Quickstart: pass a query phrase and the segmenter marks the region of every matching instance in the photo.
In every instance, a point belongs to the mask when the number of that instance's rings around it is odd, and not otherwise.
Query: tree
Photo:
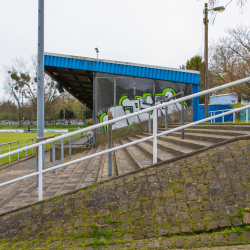
[[[249,27],[239,26],[241,27],[233,28],[227,30],[228,36],[222,38],[210,48],[211,52],[210,65],[210,70],[212,70],[214,74],[216,83],[219,85],[227,83],[241,79],[250,76],[250,34]],[[240,103],[241,99],[245,99],[250,100],[250,83],[249,82],[234,86],[229,89],[229,92],[236,93],[238,96],[238,103]]]
[[[84,110],[84,119],[88,119],[92,118],[92,114],[90,110],[88,108],[85,112]]]
[[[219,85],[245,78],[250,76],[250,34],[249,27],[241,26],[236,28],[232,28],[227,30],[228,36],[221,39],[211,47],[210,70],[212,70],[214,74],[215,78],[215,82]],[[222,93],[233,93],[237,94],[238,100],[237,105],[241,105],[241,99],[250,101],[250,82],[246,82],[241,84],[233,86],[226,90],[219,92]],[[236,119],[239,119],[238,113]]]
[[[189,70],[193,70],[198,71],[200,72],[199,85],[199,90],[202,91],[204,90],[204,62],[201,56],[197,55],[188,60],[187,59],[186,65],[184,65],[180,66],[180,68]],[[200,104],[204,103],[204,97],[200,97],[199,100]]]
[[[16,58],[13,62],[11,66],[5,66],[5,84],[4,86],[6,93],[10,95],[16,101],[19,111],[19,124],[21,127],[21,120],[22,116],[21,107],[20,94],[25,103],[29,102],[29,104],[33,105],[33,109],[37,110],[37,84],[36,57],[32,57],[28,62],[21,58],[21,59]],[[59,96],[55,87],[56,84],[46,73],[44,77],[45,95],[45,119],[56,100]],[[23,100],[21,105],[23,106]]]

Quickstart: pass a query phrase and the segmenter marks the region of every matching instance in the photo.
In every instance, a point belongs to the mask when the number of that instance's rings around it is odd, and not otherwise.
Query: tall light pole
[[[205,62],[204,69],[204,90],[205,90],[209,89],[208,74],[208,22],[209,24],[208,15],[208,11],[215,11],[222,12],[226,9],[223,6],[217,7],[210,9],[208,9],[208,5],[209,4],[205,3],[204,15],[203,24],[204,22],[205,32],[205,43],[204,58]],[[205,107],[205,118],[208,118],[209,116],[209,107],[208,109],[209,101],[209,95],[207,94],[204,99]]]
[[[38,74],[37,72],[38,77],[37,86],[37,137],[44,137],[44,0],[37,0],[39,1],[38,6],[38,53],[37,64],[37,68]],[[43,149],[43,154],[42,159],[44,159],[44,151]]]

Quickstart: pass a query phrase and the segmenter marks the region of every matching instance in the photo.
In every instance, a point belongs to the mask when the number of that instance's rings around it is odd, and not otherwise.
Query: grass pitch
[[[26,146],[26,139],[35,139],[33,141],[34,144],[36,141],[37,133],[0,133],[0,144],[12,142],[17,141],[19,141],[19,148]],[[0,154],[8,153],[10,148],[11,151],[18,149],[18,143],[11,143],[13,144],[8,145],[10,144],[0,146]],[[9,163],[10,160],[13,161],[18,159],[18,155],[16,154],[17,155],[12,155],[10,159],[8,157],[1,159],[0,160],[2,165]],[[26,152],[19,153],[19,159],[26,157]],[[61,134],[59,133],[45,133],[45,136],[56,135]],[[28,155],[32,154],[32,150],[28,150],[27,152],[27,156]],[[27,140],[27,145],[32,145],[32,141],[30,140],[28,142]],[[33,150],[33,153],[37,152],[36,151],[35,147]],[[45,148],[46,150],[46,145]]]

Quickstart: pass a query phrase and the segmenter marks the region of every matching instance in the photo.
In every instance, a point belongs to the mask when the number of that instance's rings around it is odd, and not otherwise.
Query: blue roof
[[[45,53],[44,62],[45,66],[57,67],[88,71],[105,73],[146,78],[162,80],[173,81],[194,84],[199,84],[199,71],[194,71],[153,66],[113,61],[98,59],[82,57],[63,55],[57,54]]]

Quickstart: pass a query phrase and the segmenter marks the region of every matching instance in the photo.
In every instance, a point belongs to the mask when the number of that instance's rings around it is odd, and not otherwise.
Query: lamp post
[[[98,58],[99,49],[97,48],[95,48],[95,50],[97,54],[97,60]]]
[[[226,9],[223,6],[217,7],[210,9],[208,9],[208,5],[209,4],[205,3],[204,15],[203,24],[204,22],[205,32],[205,44],[204,57],[205,61],[204,70],[204,90],[205,90],[209,89],[208,76],[208,22],[209,24],[208,15],[208,11],[213,11],[222,12]],[[205,118],[208,118],[209,116],[208,103],[209,105],[209,96],[210,95],[206,94],[204,99],[205,105]]]

